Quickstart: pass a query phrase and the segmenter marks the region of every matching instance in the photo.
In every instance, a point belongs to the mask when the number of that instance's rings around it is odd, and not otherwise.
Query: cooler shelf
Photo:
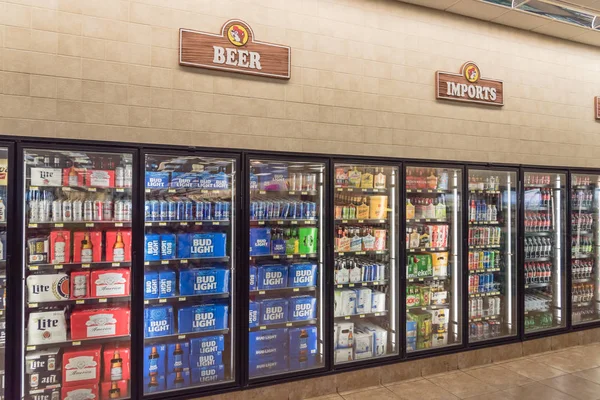
[[[68,221],[66,222],[48,222],[30,223],[26,226],[30,229],[67,228],[77,229],[82,228],[101,228],[101,229],[117,227],[125,227],[130,228],[132,225],[131,221]]]
[[[219,330],[215,330],[199,332],[188,333],[167,335],[154,337],[145,337],[144,340],[146,343],[151,342],[160,343],[167,342],[171,342],[174,340],[181,340],[207,336],[217,335],[221,335],[229,333],[229,329],[223,329]]]
[[[196,258],[172,259],[164,260],[148,261],[144,261],[144,266],[162,266],[172,264],[186,264],[204,262],[228,262],[230,258],[228,257],[204,257],[200,258]]]
[[[249,332],[271,329],[302,326],[313,325],[317,324],[318,320],[314,319],[309,319],[311,320],[298,321],[278,323],[277,324],[261,325],[254,327],[249,328]]]
[[[258,260],[269,260],[292,259],[313,259],[318,257],[318,254],[314,253],[312,254],[299,254],[279,255],[275,255],[269,254],[271,255],[251,256],[248,258],[251,260],[255,259]]]
[[[385,188],[377,189],[379,188],[364,188],[344,187],[336,187],[335,190],[337,192],[359,193],[371,194],[376,193],[387,193],[389,189]]]
[[[338,316],[334,318],[337,320],[344,320],[361,319],[375,317],[387,316],[388,311],[383,311],[381,312],[375,312],[359,314],[356,314],[344,316]]]
[[[113,297],[92,298],[78,299],[71,299],[59,301],[45,302],[39,302],[35,303],[33,302],[27,303],[27,307],[30,309],[42,308],[56,306],[76,305],[91,304],[102,304],[124,302],[131,302],[131,296],[115,296]]]
[[[182,221],[178,220],[176,221],[149,221],[145,222],[145,227],[163,227],[194,226],[230,226],[230,220],[213,220],[191,221]]]
[[[317,288],[314,286],[307,287],[290,287],[277,289],[259,290],[251,290],[249,295],[260,295],[258,296],[267,295],[275,295],[280,294],[284,295],[296,293],[314,292]]]
[[[120,336],[107,336],[99,338],[88,339],[74,340],[70,340],[59,342],[48,343],[36,345],[26,345],[26,351],[34,351],[46,349],[55,347],[59,347],[63,348],[81,346],[91,344],[99,344],[119,342],[126,341],[130,341],[130,335],[124,335]]]
[[[75,263],[53,264],[43,264],[27,265],[27,269],[30,271],[36,271],[49,272],[59,270],[79,268],[86,269],[114,268],[127,267],[131,267],[131,262],[95,262],[91,263]]]
[[[250,225],[270,225],[268,226],[275,225],[316,225],[319,221],[315,219],[271,219],[269,220],[250,220]]]
[[[340,252],[336,251],[335,254],[336,256],[353,255],[376,255],[387,254],[389,250],[372,250],[368,251],[346,251]]]
[[[144,301],[144,305],[166,304],[179,303],[190,301],[218,299],[223,299],[229,297],[229,293],[216,293],[214,294],[191,295],[185,296],[175,296],[162,298],[146,299]]]

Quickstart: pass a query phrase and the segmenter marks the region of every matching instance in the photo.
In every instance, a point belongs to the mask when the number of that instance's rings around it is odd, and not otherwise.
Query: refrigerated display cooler
[[[144,154],[145,171],[144,256],[144,345],[143,386],[145,394],[168,393],[234,381],[235,377],[234,353],[237,334],[234,324],[235,294],[235,236],[237,160],[230,158],[150,152]]]
[[[523,257],[524,291],[524,328],[526,334],[555,329],[566,326],[566,226],[566,200],[567,186],[565,173],[556,171],[524,171],[524,215],[523,219],[524,229]]]
[[[570,197],[571,223],[571,252],[570,263],[571,285],[571,302],[572,324],[579,325],[600,320],[599,309],[599,300],[598,293],[600,276],[598,270],[600,254],[599,248],[600,232],[599,218],[600,214],[600,177],[597,175],[575,173],[571,174],[571,193]]]
[[[9,200],[8,186],[9,182],[8,177],[9,172],[8,167],[9,157],[12,157],[8,147],[0,147],[0,400],[4,400],[6,383],[5,375],[6,363],[6,331],[7,327],[6,320],[7,296],[7,254],[8,248],[7,244],[8,220],[8,198]]]
[[[462,335],[462,234],[463,214],[461,208],[463,169],[449,166],[422,165],[406,167],[406,291],[406,349],[408,353],[462,344],[463,340]]]
[[[249,233],[249,312],[248,373],[251,381],[263,377],[317,369],[324,366],[324,347],[326,331],[324,324],[324,224],[326,164],[320,161],[298,161],[282,159],[261,159],[249,158]]]
[[[469,342],[472,343],[517,335],[517,217],[518,180],[516,170],[469,169],[467,206],[468,218],[468,260],[467,264],[469,296],[468,304],[469,324]]]
[[[334,167],[335,186],[334,191],[334,319],[333,326],[334,362],[339,365],[399,354],[398,275],[397,235],[399,219],[398,214],[398,196],[399,168],[390,166],[335,162]]]
[[[24,212],[23,243],[25,247],[23,267],[22,344],[21,397],[26,399],[43,398],[75,398],[85,395],[89,398],[129,398],[130,379],[130,349],[132,236],[131,223],[133,178],[133,154],[74,150],[53,150],[41,148],[26,148],[23,152],[22,178],[24,182],[23,202]]]

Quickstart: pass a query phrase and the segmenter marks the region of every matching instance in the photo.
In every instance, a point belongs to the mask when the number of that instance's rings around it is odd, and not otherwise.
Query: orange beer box
[[[116,307],[114,308],[86,309],[76,309],[71,316],[71,335],[73,340],[78,340],[91,338],[117,336],[122,336],[130,334],[130,309],[127,307]]]

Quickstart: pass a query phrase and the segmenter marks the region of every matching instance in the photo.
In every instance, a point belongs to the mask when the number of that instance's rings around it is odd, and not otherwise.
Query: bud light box
[[[254,256],[269,255],[271,251],[271,228],[250,228],[250,256]]]
[[[271,163],[263,169],[261,176],[261,189],[269,191],[287,190],[288,170],[287,165],[283,164],[277,164]]]
[[[157,271],[146,271],[144,275],[145,284],[144,285],[145,289],[144,290],[144,299],[153,299],[159,297],[159,276]]]
[[[191,371],[191,380],[192,384],[200,384],[213,382],[225,380],[224,379],[225,370],[224,365],[219,365],[217,366],[206,367],[200,368],[193,368]]]
[[[199,305],[183,307],[178,310],[178,321],[179,333],[188,333],[227,329],[228,327],[228,306],[224,304],[206,304],[204,305]]]
[[[184,173],[180,172],[173,172],[171,175],[170,187],[175,188],[195,188],[199,187],[199,181],[200,179],[199,174],[195,173],[188,172]]]
[[[265,325],[281,323],[288,322],[288,300],[279,298],[281,299],[266,299],[261,302],[261,314],[260,324]]]
[[[225,172],[212,173],[208,172],[200,173],[199,180],[199,187],[203,189],[229,189],[228,176]]]
[[[258,290],[265,290],[286,288],[288,283],[288,267],[285,265],[266,265],[258,267]]]
[[[144,259],[147,261],[155,261],[160,260],[161,253],[160,252],[161,247],[160,242],[160,235],[156,234],[145,234],[145,255]]]
[[[161,234],[160,237],[160,258],[164,260],[174,259],[176,254],[176,234]]]
[[[216,335],[214,336],[207,336],[198,338],[194,338],[190,340],[191,353],[194,355],[208,354],[220,351],[224,351],[224,335]]]
[[[314,367],[316,363],[317,347],[317,329],[314,325],[309,327],[293,328],[289,330],[289,369],[292,370],[304,369]]]
[[[222,233],[198,233],[194,234],[179,234],[177,237],[177,257],[182,259],[189,258],[222,257],[226,257],[226,234]]]
[[[288,318],[290,322],[311,320],[316,318],[316,298],[311,296],[294,296],[288,299],[289,305]]]
[[[249,269],[249,289],[250,291],[257,290],[257,279],[258,279],[257,275],[258,271],[256,266],[250,266]]]
[[[230,270],[223,268],[205,268],[203,269],[190,269],[180,270],[179,289],[180,296],[205,294],[228,293],[229,291],[229,284]]]
[[[173,307],[169,305],[164,305],[162,306],[158,306],[148,307],[144,309],[145,336],[146,338],[157,337],[174,334],[173,311]]]
[[[179,341],[179,342],[167,344],[167,373],[171,373],[177,370],[185,369],[189,369],[190,366],[189,363],[190,345],[188,341]]]
[[[283,359],[271,358],[263,358],[254,360],[250,360],[249,365],[249,373],[251,377],[253,377],[270,374],[276,373],[280,373],[288,371],[288,358],[286,355]]]
[[[167,348],[165,344],[157,344],[153,345],[144,347],[144,364],[143,375],[145,379],[152,375],[164,376],[165,372],[167,355]]]
[[[166,390],[179,389],[184,388],[190,385],[190,370],[185,370],[174,373],[167,374],[166,381]]]
[[[260,302],[250,301],[249,306],[249,327],[251,328],[259,326],[259,322],[260,310],[261,306]]]
[[[293,264],[288,267],[288,287],[307,287],[316,286],[317,280],[317,265],[309,263],[303,263],[299,264]]]
[[[170,269],[159,270],[159,298],[171,297],[176,296],[176,275],[177,275],[175,271]]]
[[[263,359],[283,359],[288,353],[288,328],[280,328],[278,329],[272,329],[261,331],[250,332],[249,337],[249,357],[250,361],[255,361]]]
[[[168,172],[146,172],[145,181],[145,188],[169,188],[170,175]]]
[[[192,355],[190,361],[191,368],[196,368],[216,366],[222,364],[223,364],[222,355],[222,351],[216,351],[218,352],[210,353],[206,354]]]

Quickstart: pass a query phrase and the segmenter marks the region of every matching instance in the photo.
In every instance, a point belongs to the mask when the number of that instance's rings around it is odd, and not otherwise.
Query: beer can
[[[83,220],[86,221],[91,221],[93,220],[94,210],[94,205],[92,201],[90,200],[85,200],[83,204]]]
[[[470,326],[470,337],[475,338],[477,337],[477,324],[475,323],[471,323]]]
[[[72,204],[70,200],[64,200],[62,206],[62,219],[64,222],[68,222],[72,221],[73,217],[72,212]]]
[[[112,200],[108,199],[106,199],[103,203],[103,220],[106,221],[112,221],[113,219],[113,214],[112,216],[113,208],[113,204]]]
[[[52,221],[55,222],[61,222],[62,220],[62,201],[58,200],[54,200],[52,203]]]
[[[73,203],[72,217],[73,216],[72,220],[78,222],[83,220],[83,212],[82,207],[83,209],[83,203],[79,200],[75,200]]]
[[[272,201],[268,201],[264,203],[266,207],[265,211],[266,217],[265,219],[269,219],[270,220],[274,218],[274,205]]]
[[[257,202],[255,201],[251,201],[250,204],[250,219],[252,220],[256,220],[257,218]]]
[[[95,221],[103,221],[103,215],[104,217],[103,208],[103,201],[99,200],[95,200],[93,203],[93,218],[91,218]]]
[[[274,201],[273,204],[273,216],[276,220],[277,219],[281,218],[281,202],[279,201]],[[229,215],[228,215],[226,219],[229,219]],[[227,205],[229,206],[229,204],[227,201]]]
[[[224,201],[222,205],[222,219],[225,220],[229,220],[230,218],[230,204],[228,201]],[[276,203],[278,203],[277,201]]]
[[[178,200],[176,203],[177,206],[176,211],[176,220],[181,221],[185,219],[185,204],[182,200]]]
[[[204,218],[202,219],[207,220],[211,220],[212,218],[212,203],[209,201],[205,201],[204,204],[204,213],[203,211]]]
[[[195,204],[195,218],[193,218],[197,221],[199,221],[203,220],[204,202],[202,201],[196,201]]]
[[[157,221],[159,220],[160,210],[159,202],[156,200],[152,200],[151,203],[151,220],[153,221]]]
[[[114,205],[115,215],[115,221],[123,221],[125,220],[124,215],[124,205],[125,201],[119,200],[117,200]]]
[[[284,219],[288,219],[290,214],[290,202],[288,201],[283,201],[282,204],[282,209],[281,211],[280,218]]]
[[[483,331],[483,324],[481,322],[477,322],[477,339],[481,339],[480,340],[484,338]]]
[[[487,339],[488,338],[490,337],[490,332],[489,325],[487,321],[485,321],[482,323],[483,327],[483,337]]]
[[[162,221],[166,221],[169,219],[168,206],[168,202],[165,200],[160,200],[159,203],[159,220]]]
[[[145,203],[145,220],[148,221],[152,221],[151,208],[151,202],[150,200],[146,200]]]
[[[222,203],[219,201],[218,201],[214,203],[214,219],[216,220],[220,220],[222,216]]]
[[[290,207],[289,218],[292,219],[296,219],[297,217],[297,210],[298,206],[297,202],[293,201],[295,202],[290,202]]]
[[[303,202],[299,202],[297,203],[296,214],[296,218],[299,219],[303,218],[304,216],[304,209],[305,203]]]
[[[123,221],[131,221],[132,219],[132,203],[130,200],[126,200],[122,202],[123,204]]]
[[[185,203],[185,208],[184,219],[187,220],[193,220],[193,202],[189,200],[187,200],[183,203]]]
[[[177,211],[177,207],[176,202],[172,201],[173,200],[168,200],[167,203],[167,219],[170,220],[176,220]]]

